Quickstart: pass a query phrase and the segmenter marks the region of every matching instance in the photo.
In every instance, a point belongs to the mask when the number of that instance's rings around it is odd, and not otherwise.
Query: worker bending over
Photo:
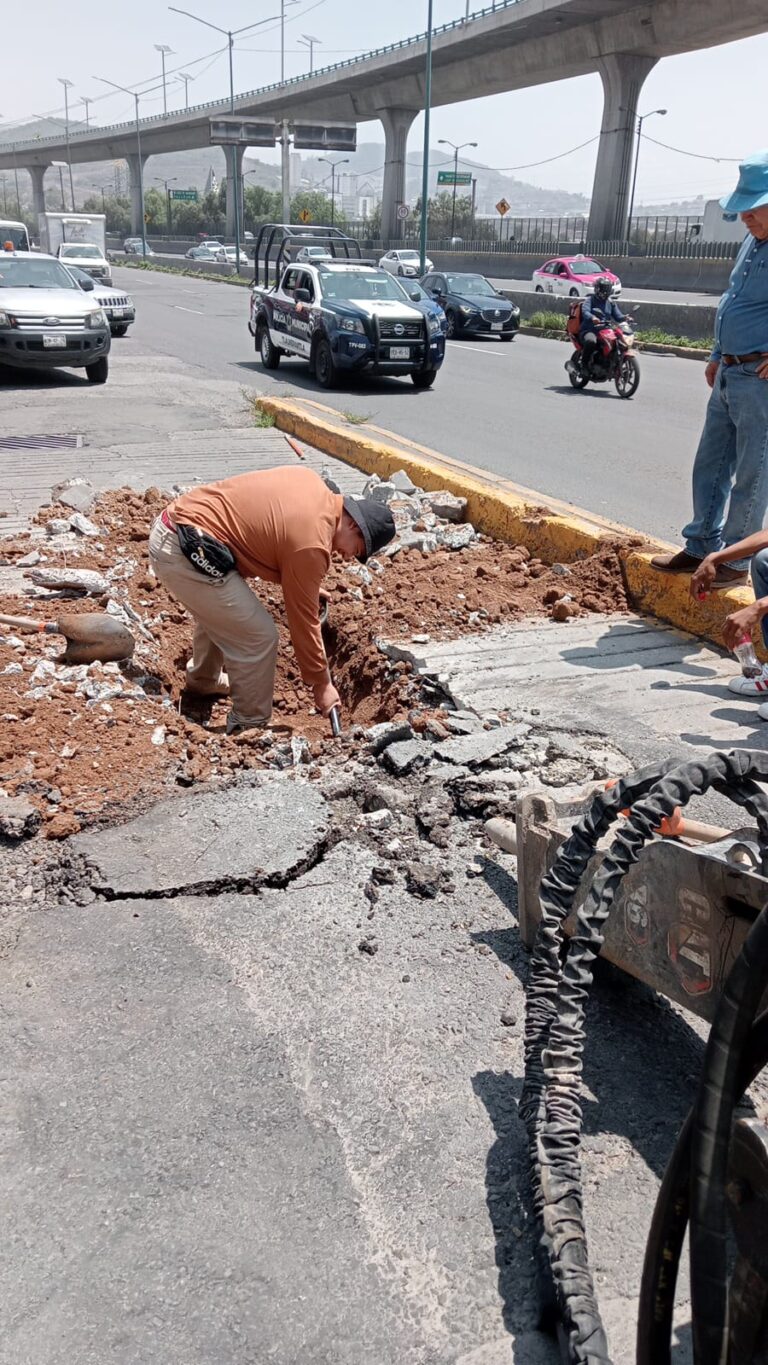
[[[279,634],[272,618],[245,580],[253,577],[281,584],[292,642],[303,680],[312,691],[316,707],[326,716],[340,701],[331,679],[320,627],[320,585],[331,564],[331,553],[364,562],[394,538],[395,526],[390,509],[376,502],[345,497],[331,492],[319,475],[307,468],[289,466],[248,473],[191,489],[172,502],[155,522],[149,540],[150,561],[158,578],[192,615],[194,623],[192,658],[187,666],[187,689],[207,696],[229,692],[232,704],[226,727],[228,734],[270,722]]]

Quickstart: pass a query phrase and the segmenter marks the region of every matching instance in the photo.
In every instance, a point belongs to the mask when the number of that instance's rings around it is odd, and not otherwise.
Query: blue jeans
[[[751,575],[755,599],[768,598],[768,548],[754,555],[751,562]],[[768,650],[768,616],[761,621],[761,628],[764,645]]]
[[[705,423],[694,462],[692,478],[694,515],[682,532],[689,553],[700,558],[735,543],[761,529],[768,504],[768,381],[758,378],[756,362],[742,365],[720,366],[708,405]],[[748,560],[734,560],[730,567],[747,569]]]

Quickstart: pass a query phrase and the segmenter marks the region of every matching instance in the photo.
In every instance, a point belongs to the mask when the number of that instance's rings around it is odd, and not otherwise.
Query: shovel
[[[329,718],[332,734],[335,738],[339,737],[342,733],[341,713],[340,706],[336,705],[329,712]],[[321,599],[320,608],[320,620],[321,630],[325,640],[327,637],[327,632],[329,617],[329,602],[327,597]]]
[[[97,661],[106,662],[126,660],[132,656],[136,644],[133,635],[121,622],[106,614],[100,613],[66,614],[54,622],[45,622],[26,617],[0,614],[0,626],[10,626],[23,633],[62,634],[65,638],[66,644],[63,662],[70,664],[81,664]]]

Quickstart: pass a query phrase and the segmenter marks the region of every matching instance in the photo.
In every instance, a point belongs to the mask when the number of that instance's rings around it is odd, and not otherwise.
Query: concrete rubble
[[[428,555],[442,548],[454,551],[465,549],[477,538],[477,532],[471,524],[463,521],[467,506],[467,499],[455,496],[446,490],[427,492],[416,486],[402,469],[383,481],[373,474],[364,486],[363,496],[390,506],[398,529],[397,537],[382,553],[387,557],[392,557],[404,550],[416,550]]]

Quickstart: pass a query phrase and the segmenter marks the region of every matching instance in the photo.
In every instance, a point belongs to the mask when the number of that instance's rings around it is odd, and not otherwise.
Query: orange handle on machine
[[[730,836],[732,832],[727,829],[683,818],[682,811],[678,805],[669,816],[663,816],[659,826],[652,832],[663,837],[676,838],[688,838],[699,842],[714,843]],[[605,789],[609,790],[617,784],[618,779],[611,779],[605,783]],[[625,808],[619,812],[626,819],[630,813],[630,808]]]

